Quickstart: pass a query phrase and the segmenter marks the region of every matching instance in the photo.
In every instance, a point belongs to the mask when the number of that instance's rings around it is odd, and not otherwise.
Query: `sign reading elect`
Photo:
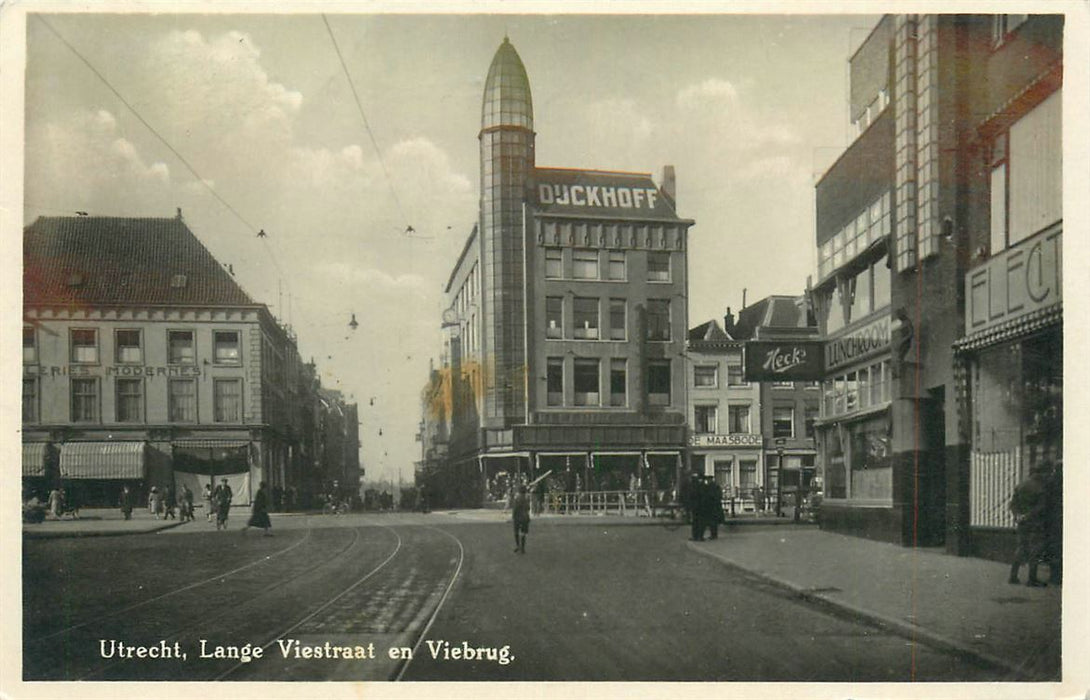
[[[543,205],[555,204],[560,205],[611,208],[655,209],[659,191],[652,187],[631,187],[573,184],[557,184],[543,183],[538,185],[538,202]]]
[[[746,343],[744,372],[746,381],[817,381],[822,379],[824,370],[822,343],[815,341],[781,342],[764,341],[752,341]]]

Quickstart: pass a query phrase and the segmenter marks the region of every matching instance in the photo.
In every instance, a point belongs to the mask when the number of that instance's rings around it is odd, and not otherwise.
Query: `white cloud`
[[[738,91],[734,84],[727,80],[716,78],[708,78],[701,82],[684,87],[677,94],[676,101],[679,107],[684,110],[721,109],[725,106],[733,106],[738,98]]]

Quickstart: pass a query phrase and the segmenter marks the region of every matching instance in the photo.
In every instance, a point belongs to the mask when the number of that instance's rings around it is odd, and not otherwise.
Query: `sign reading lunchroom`
[[[818,381],[824,378],[823,355],[823,344],[817,341],[750,341],[745,344],[745,360],[744,373],[746,381]]]
[[[832,370],[888,349],[890,345],[890,318],[886,316],[877,319],[828,342],[825,349],[825,364],[827,370]]]

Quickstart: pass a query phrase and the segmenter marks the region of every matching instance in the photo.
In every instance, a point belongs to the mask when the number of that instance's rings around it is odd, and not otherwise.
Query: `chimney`
[[[735,319],[730,307],[727,307],[725,316],[724,317],[724,330],[733,337],[735,325]]]
[[[676,180],[675,169],[673,165],[665,165],[663,170],[661,190],[666,197],[670,200],[671,204],[676,204]]]

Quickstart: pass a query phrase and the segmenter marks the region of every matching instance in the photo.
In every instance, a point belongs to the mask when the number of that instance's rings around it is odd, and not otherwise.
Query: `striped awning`
[[[62,479],[143,479],[145,475],[145,442],[118,442],[77,442],[62,444],[60,455],[60,471]]]
[[[1062,301],[1048,307],[1037,310],[1023,316],[973,334],[958,340],[953,345],[955,352],[963,352],[973,350],[1031,334],[1049,326],[1062,324],[1063,318]]]
[[[24,443],[22,446],[22,475],[25,477],[37,477],[45,475],[45,464],[46,456],[48,451],[49,443]]]

